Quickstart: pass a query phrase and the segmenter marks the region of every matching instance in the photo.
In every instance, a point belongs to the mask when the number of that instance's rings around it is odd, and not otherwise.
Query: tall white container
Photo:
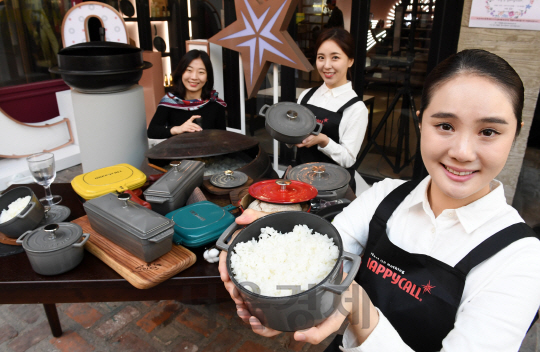
[[[123,92],[100,94],[86,94],[72,90],[71,93],[81,155],[82,168],[84,173],[98,169],[122,163],[127,163],[137,168],[141,167],[148,147],[148,140],[146,136],[146,121],[143,88],[137,84]]]

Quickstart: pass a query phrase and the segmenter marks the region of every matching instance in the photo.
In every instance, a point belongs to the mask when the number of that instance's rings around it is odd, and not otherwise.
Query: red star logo
[[[428,281],[428,284],[424,285],[421,286],[424,288],[423,293],[427,292],[426,291],[430,294],[431,294],[431,289],[436,287],[434,285],[433,287],[430,283],[430,281]]]
[[[247,91],[250,98],[255,96],[264,79],[271,62],[305,71],[311,71],[313,68],[307,59],[287,32],[287,28],[299,0],[272,1],[242,0],[235,0],[237,20],[208,40],[209,42],[237,51],[241,54]]]
[[[325,123],[329,121],[328,120],[326,117],[324,120]]]

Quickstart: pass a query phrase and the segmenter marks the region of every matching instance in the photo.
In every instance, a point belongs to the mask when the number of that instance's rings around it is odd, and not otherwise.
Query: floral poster
[[[472,3],[469,25],[471,27],[495,28],[504,29],[540,30],[540,0],[473,0]]]

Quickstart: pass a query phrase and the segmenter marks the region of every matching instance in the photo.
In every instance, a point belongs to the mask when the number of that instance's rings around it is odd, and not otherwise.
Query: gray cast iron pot
[[[226,230],[218,240],[216,244],[218,248],[228,252],[226,260],[228,273],[252,315],[258,318],[264,326],[281,331],[296,331],[312,327],[322,322],[337,309],[340,303],[340,296],[351,284],[360,266],[360,257],[344,251],[341,237],[333,225],[326,220],[316,215],[304,212],[280,212],[268,215],[255,221],[247,226],[228,244],[226,242],[240,226],[234,223]],[[339,248],[339,258],[328,276],[321,282],[306,291],[286,297],[275,297],[263,296],[248,290],[236,280],[230,266],[231,254],[236,244],[258,238],[261,228],[269,226],[282,233],[290,232],[296,224],[304,224],[315,231],[329,236]],[[347,277],[342,283],[344,259],[352,261],[352,267]],[[251,283],[242,283],[251,287],[254,291],[258,288]]]
[[[27,255],[33,269],[36,273],[44,275],[57,275],[68,271],[80,264],[84,256],[84,245],[87,241],[90,235],[88,234],[83,234],[82,228],[78,225],[73,223],[61,223],[57,224],[51,224],[26,232],[15,241],[22,245]]]
[[[265,118],[265,127],[268,132],[274,139],[287,144],[299,144],[310,135],[317,135],[321,132],[323,125],[316,121],[316,117],[309,109],[302,105],[290,102],[280,102],[271,106],[265,105],[260,109],[259,114]]]
[[[31,199],[27,206],[18,214],[13,218],[1,224],[0,225],[0,232],[4,233],[7,237],[14,238],[18,238],[20,235],[29,230],[33,230],[40,222],[44,216],[44,208],[37,198],[33,191],[29,188],[24,186],[15,188],[7,192],[0,197],[0,211],[7,209],[12,202],[22,197],[31,196]]]

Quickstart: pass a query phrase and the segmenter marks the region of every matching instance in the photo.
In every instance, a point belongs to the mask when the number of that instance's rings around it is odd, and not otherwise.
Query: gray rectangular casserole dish
[[[172,249],[172,237],[174,233],[173,221],[142,206],[129,200],[130,195],[123,193],[119,195],[110,193],[100,197],[86,201],[84,205],[91,227],[100,234],[144,261],[151,262]]]
[[[181,162],[172,162],[170,165],[174,167],[166,173],[160,178],[144,192],[145,200],[151,204],[153,210],[158,213],[164,215],[185,205],[188,198],[196,187],[198,187],[202,184],[205,164],[199,161],[184,160]]]

